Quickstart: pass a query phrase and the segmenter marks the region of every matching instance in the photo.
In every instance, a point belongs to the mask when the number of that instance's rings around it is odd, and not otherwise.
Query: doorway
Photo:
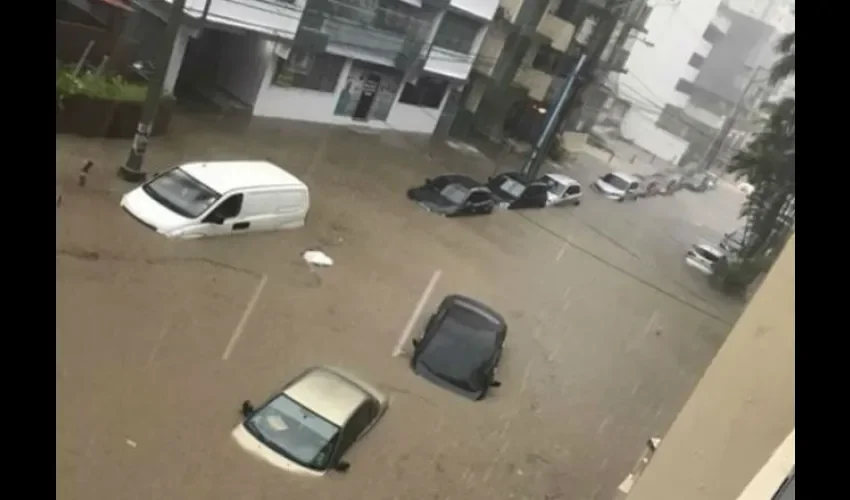
[[[352,114],[352,118],[356,120],[367,120],[379,86],[381,81],[381,76],[371,72],[366,75],[361,93],[356,106]]]

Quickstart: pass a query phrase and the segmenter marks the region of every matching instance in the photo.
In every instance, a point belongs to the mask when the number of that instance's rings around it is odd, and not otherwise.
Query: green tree
[[[795,98],[787,98],[770,108],[771,113],[764,128],[754,140],[734,156],[727,169],[739,179],[745,179],[755,188],[741,207],[741,216],[747,221],[743,246],[720,267],[716,280],[725,290],[745,288],[769,267],[795,226],[795,209],[796,187],[795,183],[796,127]],[[795,75],[795,32],[783,37],[776,47],[782,56],[772,68],[770,80],[773,85]]]

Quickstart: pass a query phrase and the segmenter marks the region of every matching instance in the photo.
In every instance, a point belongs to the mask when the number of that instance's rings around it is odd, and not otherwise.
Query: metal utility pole
[[[178,32],[182,24],[186,0],[174,0],[162,42],[162,46],[155,62],[154,74],[148,83],[148,90],[141,116],[126,163],[119,167],[117,174],[122,179],[129,182],[142,182],[145,178],[145,173],[141,170],[151,130],[158,111],[163,94],[165,80]]]
[[[587,55],[583,54],[579,59],[561,90],[555,105],[548,110],[544,128],[533,147],[527,160],[521,171],[527,176],[531,178],[536,178],[544,160],[550,144],[558,125],[563,110],[570,95],[575,82],[587,59]]]

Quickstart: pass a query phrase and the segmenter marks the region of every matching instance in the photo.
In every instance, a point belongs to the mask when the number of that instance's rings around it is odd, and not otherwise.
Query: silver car
[[[363,438],[382,417],[388,406],[388,398],[372,386],[336,368],[316,367],[305,371],[257,409],[247,400],[243,405],[244,420],[232,432],[233,437],[245,451],[283,470],[309,476],[321,476],[330,470],[345,472],[350,466],[342,458],[353,444]]]

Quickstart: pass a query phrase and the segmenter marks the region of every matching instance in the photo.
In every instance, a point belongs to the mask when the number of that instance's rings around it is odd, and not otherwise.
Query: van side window
[[[243,194],[235,194],[228,198],[217,207],[216,212],[225,219],[233,218],[239,215],[241,211],[244,197]]]

